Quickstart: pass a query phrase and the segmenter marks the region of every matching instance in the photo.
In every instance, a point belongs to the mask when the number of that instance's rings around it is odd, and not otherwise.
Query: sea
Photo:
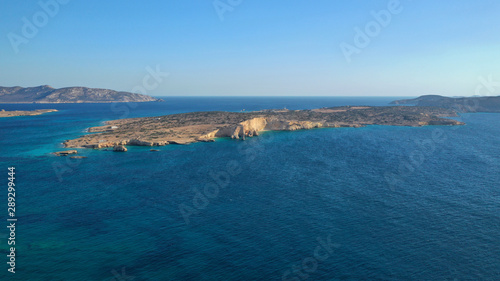
[[[11,110],[55,109],[59,111],[38,116],[0,118],[0,205],[2,217],[0,227],[0,280],[44,281],[133,280],[330,280],[500,280],[500,113],[467,113],[455,118],[467,124],[463,126],[427,126],[423,127],[371,126],[360,128],[326,128],[289,132],[269,132],[244,140],[218,139],[214,142],[158,147],[158,152],[150,152],[151,147],[131,147],[124,153],[101,150],[77,149],[84,160],[53,156],[52,152],[64,150],[62,142],[85,134],[88,127],[101,125],[106,120],[171,114],[196,111],[250,111],[275,108],[302,109],[347,105],[386,105],[400,97],[163,97],[164,102],[141,103],[51,104],[0,104],[0,109]],[[15,230],[11,231],[8,210],[8,167],[15,167]],[[15,273],[10,272],[12,255],[14,247]]]

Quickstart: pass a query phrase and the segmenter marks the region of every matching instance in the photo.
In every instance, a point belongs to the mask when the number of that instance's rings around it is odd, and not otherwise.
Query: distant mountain
[[[482,97],[461,97],[455,98],[447,97],[436,95],[426,95],[413,99],[397,100],[392,102],[391,104],[406,104],[420,106],[432,106],[456,110],[456,111],[461,112],[500,112],[500,96]]]
[[[112,90],[81,87],[71,87],[56,89],[46,85],[42,86],[25,88],[21,87],[0,87],[0,103],[86,103],[109,102],[140,102],[163,101],[161,100],[150,96],[126,92],[119,92]]]

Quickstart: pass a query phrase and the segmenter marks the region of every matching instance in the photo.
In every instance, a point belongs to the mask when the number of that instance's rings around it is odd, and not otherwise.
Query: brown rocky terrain
[[[6,111],[2,109],[1,111],[0,109],[0,117],[5,117],[24,116],[29,116],[40,115],[46,113],[52,112],[56,112],[58,110],[52,109],[44,109],[28,111]]]
[[[326,127],[360,127],[368,125],[421,126],[430,125],[459,125],[464,124],[455,120],[443,118],[449,116],[457,116],[455,112],[449,109],[425,107],[390,106],[384,107],[346,107],[325,108],[314,110],[266,110],[254,112],[195,112],[154,117],[136,118],[108,121],[105,126],[95,127],[89,129],[90,134],[71,140],[67,140],[63,145],[70,147],[102,148],[128,145],[133,146],[161,146],[171,144],[186,144],[196,142],[208,142],[220,137],[228,137],[236,139],[243,139],[247,137],[257,136],[261,131],[272,130],[281,130],[288,131]]]
[[[71,87],[56,89],[47,85],[42,86],[25,88],[21,87],[0,87],[0,103],[87,103],[110,102],[140,102],[163,101],[161,100],[150,96],[126,92],[120,92],[112,90],[81,87]]]

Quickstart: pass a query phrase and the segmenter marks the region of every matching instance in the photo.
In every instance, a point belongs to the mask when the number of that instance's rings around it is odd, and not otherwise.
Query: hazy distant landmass
[[[71,87],[56,89],[46,85],[43,86],[33,87],[22,88],[24,87],[0,87],[0,103],[87,103],[110,102],[144,102],[161,101],[163,100],[146,95],[127,92],[120,92],[107,89],[103,89],[80,87]]]
[[[391,104],[407,104],[419,106],[433,106],[456,110],[456,111],[465,113],[470,112],[489,112],[496,113],[500,112],[500,96],[476,97],[462,97],[456,98],[446,97],[438,95],[426,95],[413,99],[409,99],[393,101]]]
[[[224,112],[220,111],[208,112],[195,112],[153,117],[136,118],[108,121],[106,126],[89,128],[89,132],[96,132],[76,139],[68,140],[64,143],[65,147],[76,148],[80,147],[95,148],[114,147],[124,151],[124,145],[147,146],[161,146],[171,144],[185,144],[195,142],[207,142],[219,137],[226,137],[241,139],[258,135],[261,131],[274,130],[288,131],[326,127],[359,127],[370,125],[420,126],[431,125],[462,125],[463,123],[455,120],[441,117],[457,116],[454,110],[431,107],[386,106],[382,107],[360,106],[346,106],[342,107],[324,108],[309,110],[265,110],[253,112]]]

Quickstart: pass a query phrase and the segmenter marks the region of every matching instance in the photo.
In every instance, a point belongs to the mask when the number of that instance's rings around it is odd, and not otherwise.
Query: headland
[[[370,125],[414,126],[439,125],[460,125],[464,123],[451,119],[443,118],[457,116],[456,112],[449,109],[433,107],[403,106],[383,106],[379,107],[367,106],[345,106],[341,107],[328,107],[310,110],[266,110],[250,112],[227,112],[219,111],[186,113],[153,117],[135,118],[107,121],[105,126],[93,127],[88,129],[89,134],[64,142],[64,146],[70,148],[102,148],[120,146],[161,146],[171,144],[187,144],[197,142],[210,142],[217,138],[227,137],[235,139],[244,139],[248,137],[256,136],[263,131],[289,131],[318,128],[359,127]]]

